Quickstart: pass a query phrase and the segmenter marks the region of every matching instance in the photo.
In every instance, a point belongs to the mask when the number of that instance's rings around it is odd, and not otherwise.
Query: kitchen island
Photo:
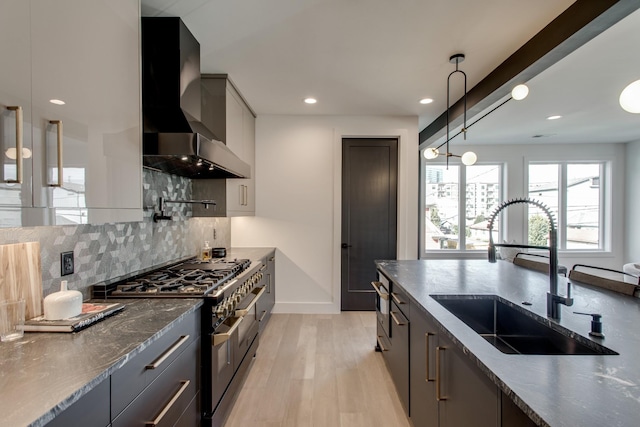
[[[503,261],[493,264],[483,260],[422,260],[418,261],[377,261],[378,270],[407,295],[411,304],[411,318],[415,314],[426,315],[435,322],[439,332],[477,369],[537,425],[558,427],[565,426],[637,426],[640,422],[640,365],[636,359],[640,347],[640,299],[573,282],[572,296],[575,301],[571,307],[561,306],[561,319],[557,321],[546,318],[549,277],[545,274],[525,269]],[[593,341],[615,351],[619,355],[527,355],[502,353],[433,298],[434,294],[449,295],[494,295],[544,318],[546,322],[574,331],[584,340]],[[604,339],[589,337],[591,318],[573,312],[602,313]],[[565,294],[567,279],[560,277],[558,285],[560,293]],[[417,380],[411,372],[412,381]]]

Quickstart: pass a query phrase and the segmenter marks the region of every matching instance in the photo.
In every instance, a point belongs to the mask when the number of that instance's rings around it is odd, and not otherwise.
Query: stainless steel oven
[[[256,314],[256,304],[266,290],[258,285],[264,275],[260,272],[261,263],[252,263],[248,272],[238,277],[238,284],[233,286],[234,290],[221,300],[205,298],[203,313],[208,313],[208,318],[203,314],[203,361],[210,360],[210,364],[203,362],[203,410],[202,427],[218,427],[222,426],[238,390],[255,354],[258,343],[258,335],[259,325]],[[212,305],[214,301],[219,301],[216,305]]]
[[[376,292],[376,305],[377,331],[377,341],[376,350],[383,351],[389,347],[390,343],[389,339],[390,335],[390,307],[391,303],[390,296],[390,282],[382,273],[378,272],[378,280],[371,283]]]
[[[168,266],[154,269],[118,282],[94,286],[92,290],[94,298],[203,298],[201,322],[201,378],[202,416],[201,423],[203,427],[221,427],[256,351],[258,340],[259,323],[256,317],[256,304],[265,291],[262,271],[266,269],[264,262],[245,259],[218,259],[205,262],[191,258]]]

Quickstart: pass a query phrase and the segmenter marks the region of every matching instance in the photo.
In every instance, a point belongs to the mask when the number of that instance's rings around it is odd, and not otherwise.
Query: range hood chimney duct
[[[143,162],[144,166],[161,171],[194,179],[203,178],[250,178],[250,166],[240,159],[201,122],[200,45],[179,17],[142,17],[142,94],[143,116]]]

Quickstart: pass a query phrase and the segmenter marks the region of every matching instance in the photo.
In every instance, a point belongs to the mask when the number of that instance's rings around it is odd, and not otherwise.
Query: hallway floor
[[[260,339],[258,353],[224,427],[370,427],[383,426],[410,427],[381,354],[375,352],[376,323],[375,312],[343,312],[335,315],[287,314],[274,314]]]

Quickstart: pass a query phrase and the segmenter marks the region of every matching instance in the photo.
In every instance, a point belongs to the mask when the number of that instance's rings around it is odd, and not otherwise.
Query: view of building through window
[[[599,163],[582,164],[562,163],[554,164],[529,164],[529,197],[545,204],[554,213],[558,226],[559,247],[563,249],[597,249],[602,247],[600,228],[602,212],[601,206],[601,190],[600,185],[603,165]],[[537,208],[529,207],[529,244],[536,245],[546,245],[548,240],[548,222],[545,215]]]
[[[501,167],[497,165],[476,165],[463,168],[458,166],[429,165],[425,166],[425,250],[472,250],[487,249],[489,238],[487,227],[487,219],[500,202],[500,185]],[[460,187],[466,188],[464,192],[460,195]],[[465,230],[461,236],[460,230]]]

